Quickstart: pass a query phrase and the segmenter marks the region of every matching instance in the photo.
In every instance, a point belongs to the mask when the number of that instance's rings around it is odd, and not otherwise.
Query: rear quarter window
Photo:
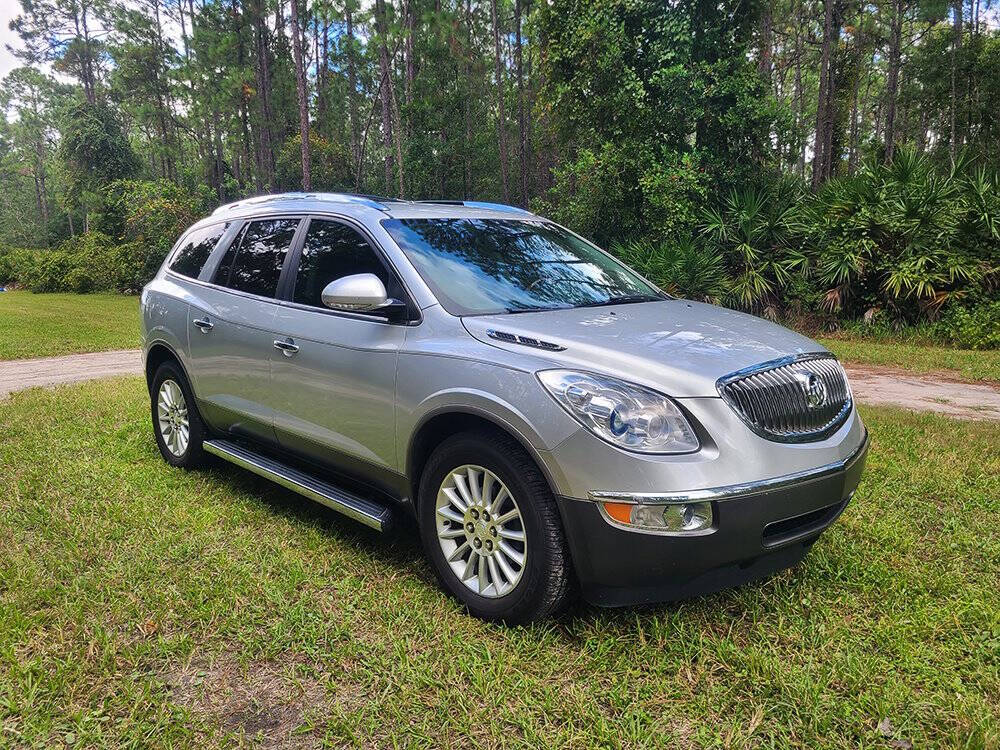
[[[174,253],[168,266],[171,271],[192,278],[197,278],[216,245],[228,227],[229,223],[222,223],[201,228],[193,231],[188,234]]]

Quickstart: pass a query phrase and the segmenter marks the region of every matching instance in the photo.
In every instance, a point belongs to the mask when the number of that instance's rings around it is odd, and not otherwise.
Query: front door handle
[[[203,332],[201,333],[207,333],[214,328],[214,324],[210,320],[206,319],[195,319],[191,322]]]
[[[274,340],[273,345],[276,349],[280,350],[286,357],[291,357],[299,350],[299,346],[290,340],[285,341],[281,340]]]

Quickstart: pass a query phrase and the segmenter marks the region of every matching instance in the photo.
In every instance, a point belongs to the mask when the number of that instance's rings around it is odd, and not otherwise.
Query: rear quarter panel
[[[185,369],[189,369],[188,326],[188,300],[189,295],[182,285],[165,276],[161,276],[155,279],[144,288],[140,299],[142,346],[144,360],[153,346],[157,344],[167,345],[177,355]]]

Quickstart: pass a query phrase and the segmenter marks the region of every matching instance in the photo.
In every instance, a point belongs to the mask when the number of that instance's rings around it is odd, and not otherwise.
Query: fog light
[[[679,534],[703,532],[711,528],[713,523],[713,511],[711,502],[674,503],[669,504],[604,502],[600,504],[609,519],[619,524],[629,526],[639,530]]]
[[[662,514],[664,523],[669,530],[680,531],[691,531],[703,529],[712,525],[712,510],[711,503],[704,502],[686,504],[668,505],[664,508]]]

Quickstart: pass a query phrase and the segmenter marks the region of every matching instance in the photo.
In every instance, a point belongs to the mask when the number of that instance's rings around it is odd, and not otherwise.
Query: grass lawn
[[[137,348],[139,344],[138,298],[120,295],[34,294],[24,291],[0,292],[0,360],[51,356],[63,354]]]
[[[956,349],[937,346],[925,346],[913,343],[859,338],[837,337],[819,337],[819,341],[833,352],[844,362],[866,365],[891,367],[916,372],[944,371],[966,380],[1000,382],[1000,350],[981,351]]]
[[[910,740],[917,747],[1000,747],[1000,444],[995,427],[885,409],[864,410],[874,440],[868,470],[855,501],[799,567],[762,583],[680,604],[609,611],[580,605],[551,623],[522,630],[490,626],[469,618],[439,592],[414,540],[406,534],[384,537],[226,464],[197,474],[171,469],[158,457],[150,431],[146,396],[139,378],[125,378],[48,391],[16,393],[0,412],[0,745],[225,747],[233,744],[358,746],[596,746],[889,748],[891,740]]]

